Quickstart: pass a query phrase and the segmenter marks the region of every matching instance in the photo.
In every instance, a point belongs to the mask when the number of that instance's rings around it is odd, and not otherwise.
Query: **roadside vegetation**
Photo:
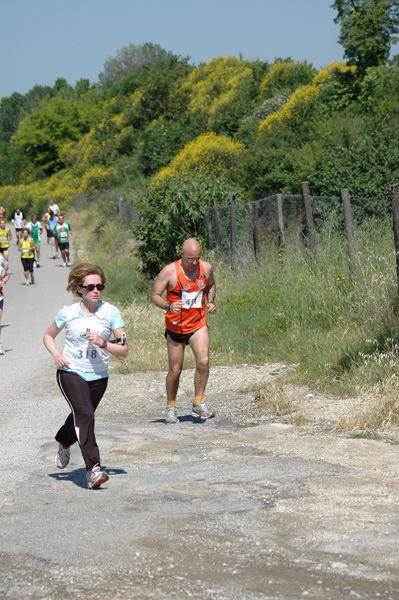
[[[346,242],[332,215],[319,234],[316,253],[312,254],[303,246],[287,247],[283,256],[276,246],[262,247],[262,264],[246,260],[234,268],[205,251],[205,258],[214,263],[217,286],[217,314],[209,318],[212,365],[261,364],[267,362],[279,362],[291,366],[282,380],[294,384],[309,386],[315,390],[348,397],[364,397],[364,409],[354,417],[356,426],[368,430],[389,425],[399,425],[399,401],[398,382],[399,360],[399,331],[397,285],[391,220],[370,219],[357,228],[357,275],[351,278],[348,263]],[[164,339],[164,314],[148,301],[153,278],[143,275],[136,240],[123,221],[116,218],[107,196],[101,203],[84,210],[73,210],[68,217],[76,233],[76,261],[88,260],[102,265],[107,275],[106,299],[118,303],[122,310],[131,346],[130,357],[119,365],[124,373],[145,370],[167,370],[167,361]],[[270,405],[287,412],[292,403],[279,388]],[[272,392],[268,389],[257,391],[266,402]],[[353,429],[354,423],[347,418],[341,424],[344,429]],[[194,367],[191,354],[187,353],[185,368]]]
[[[365,394],[364,423],[398,423],[399,417],[397,383],[399,343],[397,293],[392,228],[380,199],[399,178],[399,55],[389,56],[399,30],[399,7],[396,0],[335,0],[333,4],[345,58],[317,70],[312,64],[287,57],[270,62],[232,57],[216,57],[198,67],[152,43],[124,46],[115,57],[108,58],[96,84],[82,78],[74,87],[61,77],[51,86],[37,85],[25,95],[16,93],[0,100],[0,201],[9,220],[18,205],[29,219],[34,213],[40,218],[52,198],[66,212],[76,234],[77,259],[100,263],[108,274],[106,296],[123,308],[132,350],[123,370],[166,369],[162,312],[149,304],[148,297],[153,279],[163,265],[176,258],[184,238],[198,236],[204,247],[204,257],[214,263],[218,287],[216,316],[209,319],[212,342],[212,364],[221,365],[282,361],[296,366],[289,378],[338,394]],[[232,266],[210,252],[201,236],[202,218],[215,198],[219,206],[227,205],[232,190],[243,203],[279,193],[299,194],[302,181],[309,181],[312,196],[325,197],[327,218],[318,231],[317,250],[312,255],[305,245],[288,245],[282,255],[275,244],[263,240],[261,264],[249,258]],[[346,246],[331,197],[338,197],[345,187],[357,201],[356,231],[357,273],[352,278],[348,268]],[[118,195],[142,215],[133,235],[115,213],[115,199]],[[77,198],[89,200],[79,212]],[[371,397],[377,404],[368,412]]]

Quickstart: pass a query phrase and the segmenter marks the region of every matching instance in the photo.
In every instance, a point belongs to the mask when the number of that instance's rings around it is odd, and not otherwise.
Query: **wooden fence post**
[[[396,264],[396,268],[398,283],[398,294],[399,292],[399,184],[397,183],[391,186],[392,214],[393,212],[393,228],[395,247]]]
[[[236,192],[230,192],[230,210],[231,228],[230,245],[231,257],[233,264],[236,251],[237,228],[236,219],[236,202],[237,196]]]
[[[283,201],[282,194],[277,194],[277,202],[278,220],[279,236],[279,240],[278,244],[280,249],[284,249],[285,247],[285,234],[284,230],[283,207]]]
[[[215,246],[217,256],[219,254],[220,246],[220,232],[219,215],[218,210],[217,199],[213,197],[213,211],[214,215],[215,233]]]
[[[302,182],[302,192],[305,208],[308,232],[308,236],[309,248],[313,251],[316,245],[316,237],[314,224],[313,217],[312,207],[310,193],[309,182]]]
[[[343,189],[341,193],[343,207],[345,226],[345,230],[348,248],[349,263],[351,276],[355,276],[356,272],[356,253],[354,237],[353,228],[352,212],[349,191],[348,189]]]
[[[253,204],[253,222],[252,226],[253,232],[253,238],[254,250],[255,258],[258,263],[260,262],[259,235],[258,234],[258,219],[259,207],[259,203],[260,202],[256,201]]]

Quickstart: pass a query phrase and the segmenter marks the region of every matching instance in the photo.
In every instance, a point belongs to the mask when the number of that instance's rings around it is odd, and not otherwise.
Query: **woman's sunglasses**
[[[94,290],[95,288],[99,291],[103,291],[105,289],[105,285],[103,284],[99,284],[93,285],[95,284],[91,284],[87,285],[83,285],[79,286],[90,292]]]

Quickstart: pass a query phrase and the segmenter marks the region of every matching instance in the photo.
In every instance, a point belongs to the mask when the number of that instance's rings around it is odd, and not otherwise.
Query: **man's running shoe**
[[[207,419],[212,418],[215,416],[213,412],[209,410],[205,402],[203,402],[197,405],[193,405],[192,410],[192,416],[195,417],[203,419]]]
[[[34,284],[34,275],[32,274],[31,276],[30,283],[33,284]]]
[[[59,448],[55,458],[55,463],[57,467],[57,468],[64,469],[68,464],[70,460],[71,450],[70,452],[70,447],[66,447],[64,448],[62,444],[59,443]]]
[[[5,353],[1,343],[0,344],[0,355],[4,355]]]
[[[65,261],[63,264],[63,267],[66,267],[67,265],[67,264]]]
[[[27,286],[31,285],[30,284],[29,280],[26,280],[25,285]]]
[[[177,416],[177,411],[176,406],[172,405],[168,405],[166,408],[165,413],[165,420],[166,424],[171,424],[180,422]]]
[[[38,261],[36,264],[37,268],[40,268],[40,265]]]
[[[109,476],[103,471],[99,465],[95,465],[92,470],[87,470],[87,477],[88,489],[92,489],[99,486],[109,480]]]

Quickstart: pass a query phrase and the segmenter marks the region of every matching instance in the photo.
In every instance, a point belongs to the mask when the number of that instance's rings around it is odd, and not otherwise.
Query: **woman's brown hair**
[[[102,284],[105,284],[106,280],[105,274],[100,266],[96,266],[90,263],[81,263],[72,269],[69,275],[68,280],[68,284],[66,290],[71,291],[75,295],[82,297],[82,294],[77,291],[78,287],[83,285],[85,278],[90,275],[98,275],[101,279]]]

